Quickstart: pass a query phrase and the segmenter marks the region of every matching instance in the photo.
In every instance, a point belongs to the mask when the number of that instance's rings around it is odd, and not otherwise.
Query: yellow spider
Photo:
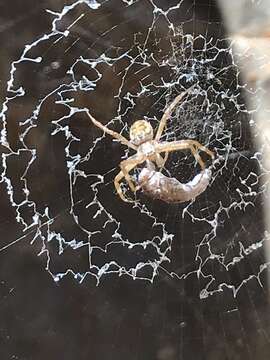
[[[160,139],[166,125],[168,119],[176,106],[181,100],[195,85],[194,85],[177,96],[167,108],[162,116],[155,138],[153,129],[150,123],[144,120],[138,120],[130,127],[130,141],[120,134],[109,129],[98,121],[89,113],[88,114],[92,122],[106,133],[111,135],[121,143],[131,148],[136,151],[136,154],[121,162],[120,163],[120,171],[115,178],[114,183],[117,193],[123,201],[129,202],[133,202],[124,196],[121,188],[120,181],[125,178],[131,190],[135,193],[140,187],[136,187],[131,178],[129,172],[134,169],[138,165],[143,163],[146,161],[151,161],[151,163],[155,163],[160,170],[161,171],[167,160],[169,152],[180,150],[189,149],[200,166],[204,171],[205,165],[202,159],[198,153],[198,150],[202,150],[214,159],[214,153],[197,141],[193,140],[182,140],[170,142],[160,142]],[[164,157],[160,156],[164,152]]]

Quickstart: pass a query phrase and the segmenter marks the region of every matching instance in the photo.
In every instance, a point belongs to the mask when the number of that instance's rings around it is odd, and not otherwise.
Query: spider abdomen
[[[138,146],[144,143],[144,142],[151,141],[153,138],[153,129],[151,125],[148,121],[144,120],[138,120],[131,126],[130,131],[130,139],[132,143]]]

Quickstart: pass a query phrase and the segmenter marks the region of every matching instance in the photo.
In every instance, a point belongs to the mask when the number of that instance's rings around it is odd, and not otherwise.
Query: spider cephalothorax
[[[147,141],[149,141],[153,139],[154,134],[153,129],[151,125],[148,121],[144,120],[138,120],[131,126],[130,131],[130,139],[133,144],[138,146]]]
[[[138,188],[143,188],[142,184],[136,185],[128,172],[132,171],[137,166],[144,163],[156,165],[161,172],[167,160],[169,152],[181,150],[189,149],[200,166],[204,171],[205,167],[204,162],[199,154],[199,150],[203,151],[213,158],[214,158],[213,152],[208,149],[197,141],[189,139],[170,142],[161,142],[160,139],[165,128],[168,120],[173,110],[181,100],[196,84],[184,92],[178,95],[166,109],[161,119],[155,136],[151,125],[148,121],[142,120],[137,121],[130,127],[130,141],[120,134],[114,131],[109,129],[98,121],[88,112],[88,115],[93,123],[98,127],[115,138],[123,144],[131,148],[136,151],[136,153],[120,163],[121,170],[114,179],[114,184],[118,194],[122,200],[130,202],[124,195],[121,188],[120,181],[125,178],[131,190],[135,193]],[[170,191],[170,197],[163,195],[169,200],[167,201],[172,202],[172,198],[179,202],[184,196],[180,194],[177,200],[171,189],[174,182],[166,180],[166,189]],[[153,190],[149,191],[149,187],[151,187],[151,182],[148,181],[147,187],[147,192],[154,195]],[[183,192],[183,185],[179,186],[179,189]],[[159,185],[159,190],[163,191],[161,186]],[[202,188],[200,185],[200,191]]]

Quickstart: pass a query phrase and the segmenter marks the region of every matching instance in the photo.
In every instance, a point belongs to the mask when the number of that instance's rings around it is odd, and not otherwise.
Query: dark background
[[[70,274],[57,284],[46,270],[46,255],[38,256],[41,246],[39,242],[30,245],[35,230],[23,233],[22,228],[16,221],[16,211],[10,204],[6,186],[2,182],[0,197],[0,247],[16,242],[0,252],[0,359],[36,360],[51,359],[77,360],[90,359],[170,360],[179,359],[206,360],[268,359],[270,354],[269,321],[269,301],[267,277],[267,270],[261,273],[259,281],[255,276],[242,285],[235,298],[232,289],[223,286],[221,291],[204,299],[199,299],[203,280],[197,278],[196,273],[182,280],[170,277],[162,270],[152,283],[111,275],[104,276],[98,287],[92,277],[87,277],[80,285]],[[6,83],[9,77],[10,64],[20,56],[23,46],[47,31],[51,24],[50,15],[43,10],[62,8],[63,1],[2,1],[0,5],[0,98],[2,103],[6,95]],[[50,125],[46,122],[33,133],[33,143],[38,144],[39,168],[32,168],[28,179],[33,191],[33,197],[42,209],[47,202],[53,205],[54,212],[59,215],[58,227],[66,229],[72,239],[73,231],[68,212],[68,182],[60,151],[63,139],[58,137],[48,144]],[[172,262],[185,272],[194,268],[194,246],[199,230],[190,222],[176,219],[176,207],[163,205],[157,202],[153,204],[153,210],[175,235],[171,256]],[[224,38],[226,34],[218,8],[214,2],[204,1],[186,1],[178,14],[174,14],[176,22],[192,20],[186,23],[186,31],[191,30],[195,33]],[[22,80],[29,90],[29,103],[15,102],[9,116],[9,141],[15,150],[20,148],[17,124],[18,119],[31,108],[34,97],[45,95],[57,79],[65,81],[65,72],[50,73],[46,68],[31,75],[28,70],[22,71]],[[217,247],[223,248],[234,238],[245,239],[251,244],[263,236],[264,229],[260,198],[255,198],[255,207],[242,210],[236,209],[220,234]],[[213,272],[237,288],[243,279],[258,273],[257,269],[263,261],[263,252],[248,258],[225,273],[215,264],[211,264]],[[117,166],[122,149],[105,138],[96,152],[95,161],[90,165],[99,172]],[[104,200],[117,210],[127,229],[134,227],[134,220],[128,206],[122,204],[112,192],[112,187],[104,190]],[[93,54],[107,47],[106,41],[92,45],[97,36],[98,24],[89,22],[88,32],[80,34],[84,39],[76,50],[84,52],[90,47]],[[98,100],[104,114],[104,122],[108,121],[113,106],[108,95],[117,84],[108,82],[108,87],[103,90],[103,97]],[[55,58],[68,64],[74,56],[70,53],[63,57],[62,49],[46,54],[46,44],[43,54],[48,62]],[[122,26],[119,36],[123,36],[147,25],[147,11],[141,23],[135,19],[129,27]],[[116,23],[124,21],[116,3],[111,2],[106,9]],[[239,149],[254,149],[248,127]],[[139,14],[149,7],[149,2],[140,1],[137,10]],[[247,162],[243,171],[255,171],[253,162]],[[16,162],[10,167],[13,177],[19,166]],[[83,123],[77,129],[83,136],[87,130]],[[78,256],[72,261],[84,263],[84,255]],[[44,119],[51,104],[47,104],[43,111]],[[138,228],[138,239],[147,230]],[[166,8],[166,2],[158,1],[159,6]],[[124,14],[131,17],[134,9]],[[81,186],[78,196],[86,190]],[[218,196],[218,186],[212,196]],[[42,168],[47,170],[40,177]],[[4,154],[6,149],[2,146],[1,150]],[[106,114],[104,107],[106,101]]]

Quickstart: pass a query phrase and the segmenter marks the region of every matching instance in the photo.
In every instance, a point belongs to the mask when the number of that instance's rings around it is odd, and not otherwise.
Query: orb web
[[[255,149],[250,133],[251,126],[256,137],[256,128],[253,116],[256,109],[246,104],[245,97],[261,97],[260,91],[256,93],[241,81],[241,68],[236,58],[243,55],[232,52],[232,40],[222,36],[222,23],[195,19],[197,1],[176,1],[170,6],[154,1],[123,1],[115,11],[115,1],[80,1],[68,2],[61,8],[46,10],[51,20],[51,29],[25,46],[19,58],[10,64],[10,74],[1,113],[2,187],[7,193],[21,228],[21,237],[1,246],[1,251],[30,236],[33,242],[41,243],[39,255],[46,259],[46,269],[57,282],[70,273],[81,283],[87,276],[98,283],[109,276],[128,276],[138,281],[143,280],[152,281],[163,274],[179,280],[188,281],[189,276],[198,276],[201,298],[228,288],[235,294],[249,279],[256,278],[261,285],[260,275],[268,266],[262,252],[264,242],[268,241],[268,234],[261,231],[262,225],[251,227],[250,220],[262,203],[267,186],[264,176],[268,171],[262,164],[262,153],[268,149]],[[162,136],[161,141],[195,139],[215,152],[215,160],[203,158],[213,175],[209,186],[203,194],[189,203],[171,205],[156,201],[139,193],[134,195],[123,183],[126,193],[136,201],[127,205],[118,197],[112,182],[119,169],[119,163],[133,152],[103,133],[91,123],[87,114],[90,113],[103,124],[127,137],[130,126],[137,119],[149,120],[156,131],[162,115],[170,102],[180,93],[195,83],[195,86],[174,111]],[[170,157],[163,172],[183,182],[189,181],[200,169],[189,152],[173,152]],[[245,265],[255,255],[257,260],[247,272]],[[200,33],[194,26],[195,20],[204,31]],[[235,282],[231,276],[234,271],[240,273]],[[38,85],[36,91],[29,80]],[[137,170],[132,175],[136,182]],[[144,20],[139,19],[143,10]],[[210,2],[206,10],[210,13]]]

